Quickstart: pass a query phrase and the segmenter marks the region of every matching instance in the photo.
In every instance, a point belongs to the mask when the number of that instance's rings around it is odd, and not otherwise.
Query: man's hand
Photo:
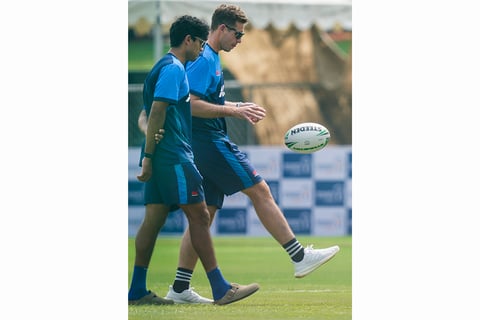
[[[137,179],[142,182],[146,182],[147,181],[151,178],[152,174],[152,159],[144,157],[142,161],[142,171],[140,175],[137,175]]]
[[[154,137],[155,141],[156,145],[157,144],[163,139],[165,131],[164,129],[159,129],[158,133],[155,133]]]
[[[249,102],[247,103],[243,103],[237,108],[238,112],[236,113],[238,118],[245,119],[253,125],[254,125],[261,120],[266,116],[266,110],[262,107],[259,106],[254,103]]]

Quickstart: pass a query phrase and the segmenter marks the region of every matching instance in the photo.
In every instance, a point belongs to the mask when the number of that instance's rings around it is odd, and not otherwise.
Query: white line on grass
[[[286,293],[311,293],[330,292],[347,292],[347,290],[340,290],[322,289],[317,289],[313,290],[261,290],[265,292]]]

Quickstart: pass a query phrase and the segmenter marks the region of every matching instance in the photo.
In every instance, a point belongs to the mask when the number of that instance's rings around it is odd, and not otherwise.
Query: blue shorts
[[[237,145],[230,141],[224,140],[203,141],[195,140],[193,144],[195,159],[195,163],[204,179],[203,183],[207,205],[214,205],[221,209],[223,204],[224,195],[231,195],[254,185],[264,180],[256,171],[250,162],[245,153],[240,151]]]
[[[204,201],[205,197],[202,182],[202,177],[194,164],[188,162],[175,165],[160,165],[154,164],[152,177],[145,183],[144,204],[163,204],[171,207],[171,210],[178,209],[178,205],[194,204]]]

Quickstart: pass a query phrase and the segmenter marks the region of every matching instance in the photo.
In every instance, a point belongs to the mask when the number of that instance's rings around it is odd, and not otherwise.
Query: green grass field
[[[257,282],[260,286],[260,291],[241,301],[226,306],[204,305],[140,306],[128,306],[129,320],[159,319],[175,320],[180,319],[214,320],[235,319],[316,319],[335,320],[352,318],[352,237],[306,237],[298,236],[299,241],[304,245],[312,243],[316,249],[338,244],[341,251],[329,262],[308,276],[301,279],[294,278],[292,265],[288,256],[272,237],[253,238],[249,237],[214,237],[215,248],[220,268],[225,277],[229,281],[243,284]],[[161,296],[165,296],[174,278],[177,265],[180,237],[159,237],[157,242],[147,278],[148,288]],[[207,277],[200,261],[192,277],[192,285],[199,294],[208,297],[212,297]],[[130,285],[134,256],[134,239],[129,239],[128,287]]]

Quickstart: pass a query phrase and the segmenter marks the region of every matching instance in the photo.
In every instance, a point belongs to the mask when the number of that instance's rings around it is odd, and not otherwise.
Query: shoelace
[[[193,291],[194,289],[194,287],[190,287],[190,288],[186,290],[189,291],[191,294],[192,295],[196,297],[199,297],[199,294]]]

